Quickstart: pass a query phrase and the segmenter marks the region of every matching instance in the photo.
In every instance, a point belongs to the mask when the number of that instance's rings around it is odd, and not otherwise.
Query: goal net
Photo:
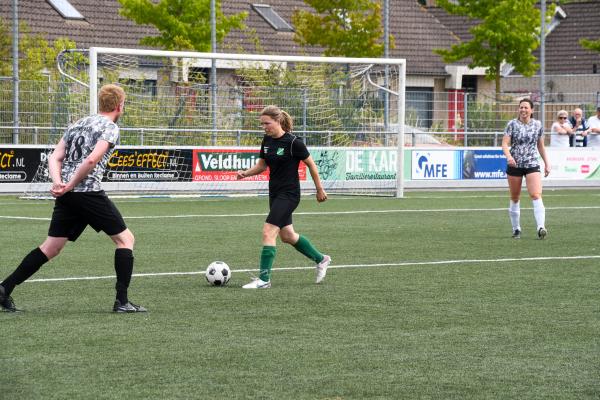
[[[403,195],[405,60],[224,54],[104,48],[92,48],[82,57],[73,57],[72,53],[59,56],[59,66],[64,75],[82,86],[87,86],[89,106],[84,113],[97,113],[97,90],[105,83],[118,83],[126,90],[125,114],[120,118],[121,140],[110,161],[102,186],[108,191],[131,192],[143,195],[180,193],[206,195],[267,192],[268,172],[240,181],[236,181],[236,170],[250,168],[257,161],[260,144],[264,134],[259,125],[259,114],[266,105],[275,105],[289,113],[294,121],[293,133],[304,141],[317,165],[325,189],[330,193]],[[301,162],[299,172],[304,194],[315,189],[305,165]],[[47,166],[41,165],[30,192],[42,189],[39,183],[48,181]]]

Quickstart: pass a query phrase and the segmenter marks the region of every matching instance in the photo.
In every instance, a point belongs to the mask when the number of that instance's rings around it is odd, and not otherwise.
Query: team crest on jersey
[[[280,156],[284,155],[284,148],[278,148],[276,153],[279,157]]]

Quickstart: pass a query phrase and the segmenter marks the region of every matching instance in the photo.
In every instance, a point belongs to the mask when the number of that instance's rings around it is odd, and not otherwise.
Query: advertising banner
[[[546,149],[552,167],[550,177],[553,179],[600,179],[600,151],[594,151],[590,149],[582,148],[577,148],[559,149],[550,147]]]
[[[506,179],[506,172],[507,162],[502,150],[498,149],[490,150],[463,150],[462,175],[462,179]]]
[[[192,181],[237,181],[237,171],[248,169],[254,166],[259,158],[259,149],[215,149],[212,148],[208,149],[193,149],[193,168]],[[245,181],[268,181],[268,170],[260,174],[246,178]],[[298,168],[300,180],[305,182],[306,178],[306,167],[304,163],[300,163]]]
[[[191,157],[192,151],[188,149],[144,148],[133,148],[119,147],[113,153],[109,159],[103,181],[112,182],[132,182],[155,181],[189,181],[191,174]]]
[[[103,181],[116,183],[139,182],[162,182],[185,183],[214,182],[235,182],[237,170],[250,168],[258,161],[259,149],[225,147],[217,148],[171,147],[118,147],[111,155]],[[500,148],[476,148],[443,150],[410,148],[405,150],[404,175],[406,180],[424,181],[429,180],[505,180],[506,160]],[[397,149],[392,147],[312,147],[310,151],[323,181],[334,181],[346,187],[363,187],[379,180],[378,187],[395,184],[397,167]],[[46,146],[0,145],[0,182],[14,185],[31,183],[35,177],[36,182],[48,182],[47,158],[53,148]],[[552,164],[551,174],[545,180],[600,180],[600,150],[591,148],[550,148],[545,149]],[[258,183],[268,181],[269,177],[267,172],[243,180]],[[306,166],[300,162],[299,169],[300,180],[308,183]]]
[[[411,176],[413,180],[451,180],[462,179],[463,172],[462,169],[462,151],[458,150],[412,150],[412,174]]]
[[[0,183],[22,183],[31,182],[41,163],[46,161],[50,148],[34,148],[14,147],[9,146],[5,147],[0,147]]]
[[[395,180],[397,167],[397,154],[396,149],[386,148],[377,149],[371,148],[343,149],[326,148],[317,150],[311,150],[311,154],[316,163],[322,180],[348,181],[369,180]]]

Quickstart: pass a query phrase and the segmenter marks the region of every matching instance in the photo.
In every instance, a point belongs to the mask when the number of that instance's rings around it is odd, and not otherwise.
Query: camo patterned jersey
[[[539,138],[543,138],[543,131],[540,121],[531,118],[528,124],[524,124],[517,119],[512,119],[507,125],[503,135],[511,137],[511,143],[510,154],[515,160],[517,168],[530,168],[539,166],[537,145]]]
[[[66,146],[66,153],[62,168],[62,178],[63,182],[68,182],[74,174],[76,170],[91,153],[99,140],[105,140],[111,144],[110,149],[102,158],[88,176],[81,181],[73,190],[75,192],[86,192],[101,191],[101,181],[107,165],[108,161],[114,150],[114,146],[119,144],[119,127],[112,121],[106,117],[101,115],[92,115],[79,120],[69,127],[63,136]]]

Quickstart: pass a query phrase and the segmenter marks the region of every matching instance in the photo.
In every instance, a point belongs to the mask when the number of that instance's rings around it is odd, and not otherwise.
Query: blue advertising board
[[[462,179],[499,179],[506,178],[506,172],[507,161],[501,149],[495,150],[463,150],[463,160]]]

